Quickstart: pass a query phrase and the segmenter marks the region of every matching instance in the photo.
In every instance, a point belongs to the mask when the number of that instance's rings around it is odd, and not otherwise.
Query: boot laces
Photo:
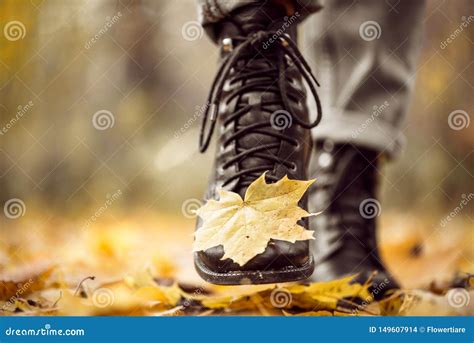
[[[265,101],[261,96],[259,104],[238,104],[234,112],[227,115],[223,122],[224,126],[238,122],[239,118],[249,113],[256,108],[269,114],[276,112],[269,107],[277,104],[286,118],[280,117],[281,120],[288,120],[306,129],[311,129],[319,124],[322,114],[321,103],[316,90],[319,85],[309,66],[298,49],[296,43],[287,35],[280,36],[276,31],[266,31],[260,30],[247,36],[238,36],[231,38],[237,45],[224,59],[211,86],[203,117],[199,141],[199,152],[205,152],[210,143],[220,111],[226,82],[233,83],[243,81],[243,85],[225,97],[226,106],[232,100],[245,94],[259,92],[267,92],[277,95],[277,101]],[[263,144],[250,148],[237,147],[237,153],[222,166],[224,170],[233,164],[238,163],[251,156],[267,161],[251,168],[242,168],[236,173],[224,181],[224,185],[229,183],[235,179],[241,178],[244,186],[249,184],[263,172],[272,169],[275,164],[281,164],[291,169],[295,168],[294,163],[281,159],[268,151],[278,147],[280,143]],[[289,64],[295,66],[308,86],[315,101],[317,110],[316,119],[312,122],[305,122],[295,113],[292,103],[303,98],[305,94],[287,84],[287,72]],[[258,134],[273,137],[297,146],[299,141],[277,128],[272,120],[266,120],[246,125],[236,126],[233,133],[223,143],[224,147],[250,134]],[[260,48],[274,36],[279,37],[264,53]],[[264,60],[266,67],[262,68],[262,63],[256,69],[254,60]],[[267,173],[267,178],[271,181],[277,181],[275,176]]]

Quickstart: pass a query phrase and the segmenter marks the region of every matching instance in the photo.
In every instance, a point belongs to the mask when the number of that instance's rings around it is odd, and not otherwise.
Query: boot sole
[[[196,254],[194,257],[194,262],[195,268],[201,278],[210,283],[220,285],[239,285],[258,284],[279,283],[297,281],[303,280],[309,278],[312,274],[314,270],[314,261],[311,255],[307,263],[300,267],[295,268],[295,267],[279,270],[249,271],[232,271],[221,273],[210,270],[200,259]]]

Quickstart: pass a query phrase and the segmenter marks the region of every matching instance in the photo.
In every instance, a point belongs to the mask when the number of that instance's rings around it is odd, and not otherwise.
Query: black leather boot
[[[335,145],[329,141],[317,143],[314,155],[311,164],[311,175],[317,179],[313,188],[309,195],[311,211],[323,211],[320,215],[311,219],[311,227],[315,232],[314,249],[316,265],[312,280],[317,281],[324,281],[337,279],[350,275],[358,274],[356,281],[363,283],[371,279],[371,290],[375,299],[384,295],[387,291],[398,287],[397,283],[383,265],[376,242],[376,219],[381,211],[380,203],[376,199],[377,173],[377,155],[375,151],[353,146],[349,144]]]
[[[222,53],[221,64],[211,89],[200,137],[200,149],[203,153],[208,146],[215,127],[217,127],[218,137],[214,168],[204,200],[217,198],[216,189],[221,188],[239,193],[243,197],[248,186],[266,170],[267,182],[274,182],[286,175],[291,179],[307,180],[307,168],[312,146],[309,129],[317,125],[320,119],[320,106],[315,89],[317,83],[295,44],[296,26],[284,26],[284,11],[277,6],[245,6],[217,27]],[[313,261],[309,249],[308,241],[299,241],[292,243],[281,241],[271,241],[264,252],[256,256],[242,267],[229,259],[221,260],[224,254],[222,246],[195,253],[195,266],[200,276],[206,281],[217,284],[267,283],[284,282],[308,278],[313,273]],[[305,91],[302,79],[307,82],[316,101],[319,111],[315,122],[309,122]],[[299,205],[305,209],[308,202],[304,198]],[[307,221],[302,220],[302,225],[307,227]],[[198,218],[197,231],[201,224]],[[284,31],[276,33],[284,27]]]

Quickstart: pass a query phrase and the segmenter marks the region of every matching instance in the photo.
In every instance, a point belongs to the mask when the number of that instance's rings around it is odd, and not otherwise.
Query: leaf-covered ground
[[[169,215],[136,214],[124,217],[108,214],[93,223],[84,224],[82,220],[68,220],[56,215],[38,214],[2,223],[0,247],[0,315],[271,315],[474,315],[473,281],[469,273],[473,271],[473,229],[463,223],[449,229],[435,229],[425,220],[392,214],[385,216],[380,240],[383,254],[390,268],[405,287],[381,301],[374,301],[366,285],[352,284],[349,278],[326,283],[269,285],[217,286],[208,284],[199,279],[192,266],[193,220]]]

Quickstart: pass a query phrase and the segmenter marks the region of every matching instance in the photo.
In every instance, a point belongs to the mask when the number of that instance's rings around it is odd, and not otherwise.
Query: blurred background
[[[218,51],[198,26],[194,1],[110,0],[97,1],[77,0],[1,0],[0,5],[0,182],[0,203],[2,207],[15,205],[19,212],[1,212],[0,271],[9,272],[16,263],[25,263],[34,257],[51,258],[44,248],[84,257],[88,250],[77,247],[69,249],[63,234],[78,240],[84,229],[108,227],[108,234],[92,247],[118,254],[137,238],[137,247],[143,251],[159,250],[162,255],[170,249],[186,268],[192,271],[190,248],[194,221],[189,210],[201,198],[210,170],[213,153],[198,154],[197,143],[203,104],[215,73]],[[473,8],[471,0],[444,1],[430,0],[424,18],[425,30],[416,86],[404,133],[409,143],[402,157],[382,170],[382,241],[386,258],[407,285],[417,286],[443,274],[450,275],[456,270],[473,271],[473,222],[474,124],[469,122],[474,106],[474,49]],[[460,124],[453,129],[448,118],[455,110]],[[181,243],[172,248],[166,241],[178,236]],[[123,241],[119,248],[105,246],[113,239]],[[413,257],[408,269],[397,262]]]

